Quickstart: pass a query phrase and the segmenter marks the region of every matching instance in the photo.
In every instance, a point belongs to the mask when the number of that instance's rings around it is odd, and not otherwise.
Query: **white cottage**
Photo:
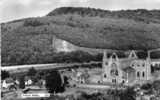
[[[33,83],[31,79],[27,79],[26,81],[25,79],[25,85],[31,85]]]
[[[14,80],[11,78],[7,78],[4,80],[2,80],[2,88],[8,88],[12,85],[14,85]]]

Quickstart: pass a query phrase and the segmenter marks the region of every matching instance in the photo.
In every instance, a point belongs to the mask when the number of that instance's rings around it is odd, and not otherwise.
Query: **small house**
[[[32,85],[33,82],[29,77],[25,77],[25,85]]]
[[[9,88],[12,84],[13,86],[15,82],[14,81],[12,78],[6,78],[6,79],[2,81],[2,88]]]

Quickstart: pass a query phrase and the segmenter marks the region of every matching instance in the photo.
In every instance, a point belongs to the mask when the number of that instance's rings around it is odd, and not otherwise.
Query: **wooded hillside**
[[[54,36],[60,39],[65,40],[78,46],[95,49],[95,48],[106,49],[126,50],[137,49],[137,50],[141,49],[145,50],[150,49],[154,49],[160,47],[160,14],[158,10],[149,11],[145,10],[140,10],[114,11],[110,11],[100,10],[88,8],[72,8],[58,8],[51,12],[46,16],[42,17],[30,18],[23,19],[1,24],[2,34],[2,65],[9,65],[26,64],[47,63],[51,63],[55,62],[55,59],[60,58],[59,62],[64,62],[70,60],[76,59],[81,60],[78,57],[86,58],[87,56],[93,61],[92,56],[85,52],[78,52],[66,53],[58,54],[60,53],[55,53],[52,44],[52,37]],[[160,57],[160,53],[156,53],[153,57]],[[74,55],[71,59],[69,55]],[[140,19],[144,20],[136,20],[136,18]],[[84,12],[84,14],[81,13]]]

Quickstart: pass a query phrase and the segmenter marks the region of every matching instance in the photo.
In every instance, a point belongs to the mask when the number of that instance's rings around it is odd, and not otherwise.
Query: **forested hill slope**
[[[95,49],[96,48],[102,49],[131,50],[131,49],[142,50],[154,49],[160,46],[160,25],[159,12],[158,10],[152,11],[142,10],[138,10],[140,15],[139,15],[138,19],[140,18],[142,20],[135,20],[135,15],[133,18],[133,14],[128,12],[136,12],[134,11],[106,11],[100,10],[100,11],[96,10],[98,14],[95,16],[93,16],[93,9],[85,10],[90,8],[82,8],[76,11],[79,8],[71,8],[75,13],[69,13],[72,11],[64,11],[69,8],[65,8],[61,7],[63,8],[58,8],[53,11],[46,16],[41,17],[29,18],[23,19],[1,24],[2,38],[2,45],[1,49],[2,55],[2,64],[5,65],[29,64],[44,63],[50,63],[57,62],[70,61],[70,59],[79,61],[81,57],[82,52],[78,52],[78,54],[74,52],[70,54],[63,53],[59,54],[55,53],[53,47],[53,37],[67,41],[77,46]],[[83,9],[84,9],[85,14],[82,15],[78,13]],[[144,16],[146,14],[155,12],[149,18],[148,15]],[[88,52],[84,58],[94,58],[93,56],[88,57]],[[100,16],[100,12],[105,12],[106,14]],[[127,12],[129,17],[121,16],[126,14]],[[155,54],[156,57],[160,57],[160,55]],[[119,12],[121,17],[117,17]],[[62,12],[69,12],[65,14]],[[75,56],[69,56],[73,54]],[[140,14],[143,12],[145,14]]]
[[[115,18],[121,18],[132,19],[138,21],[142,21],[147,23],[149,22],[160,23],[160,10],[148,10],[144,9],[128,10],[124,10],[114,11],[106,10],[91,8],[75,7],[60,7],[62,8],[58,8],[54,10],[47,14],[47,16],[63,15],[64,14],[77,14],[83,16],[95,17],[98,16],[102,18],[108,17]]]

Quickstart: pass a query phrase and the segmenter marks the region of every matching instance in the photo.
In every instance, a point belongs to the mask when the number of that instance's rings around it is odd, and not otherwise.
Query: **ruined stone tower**
[[[103,67],[102,72],[103,70],[102,78],[102,82],[105,83],[121,83],[123,79],[122,78],[122,72],[120,68],[120,64],[118,56],[117,57],[116,53],[113,53],[110,58],[107,58],[107,54],[105,50],[104,52],[103,61]]]

